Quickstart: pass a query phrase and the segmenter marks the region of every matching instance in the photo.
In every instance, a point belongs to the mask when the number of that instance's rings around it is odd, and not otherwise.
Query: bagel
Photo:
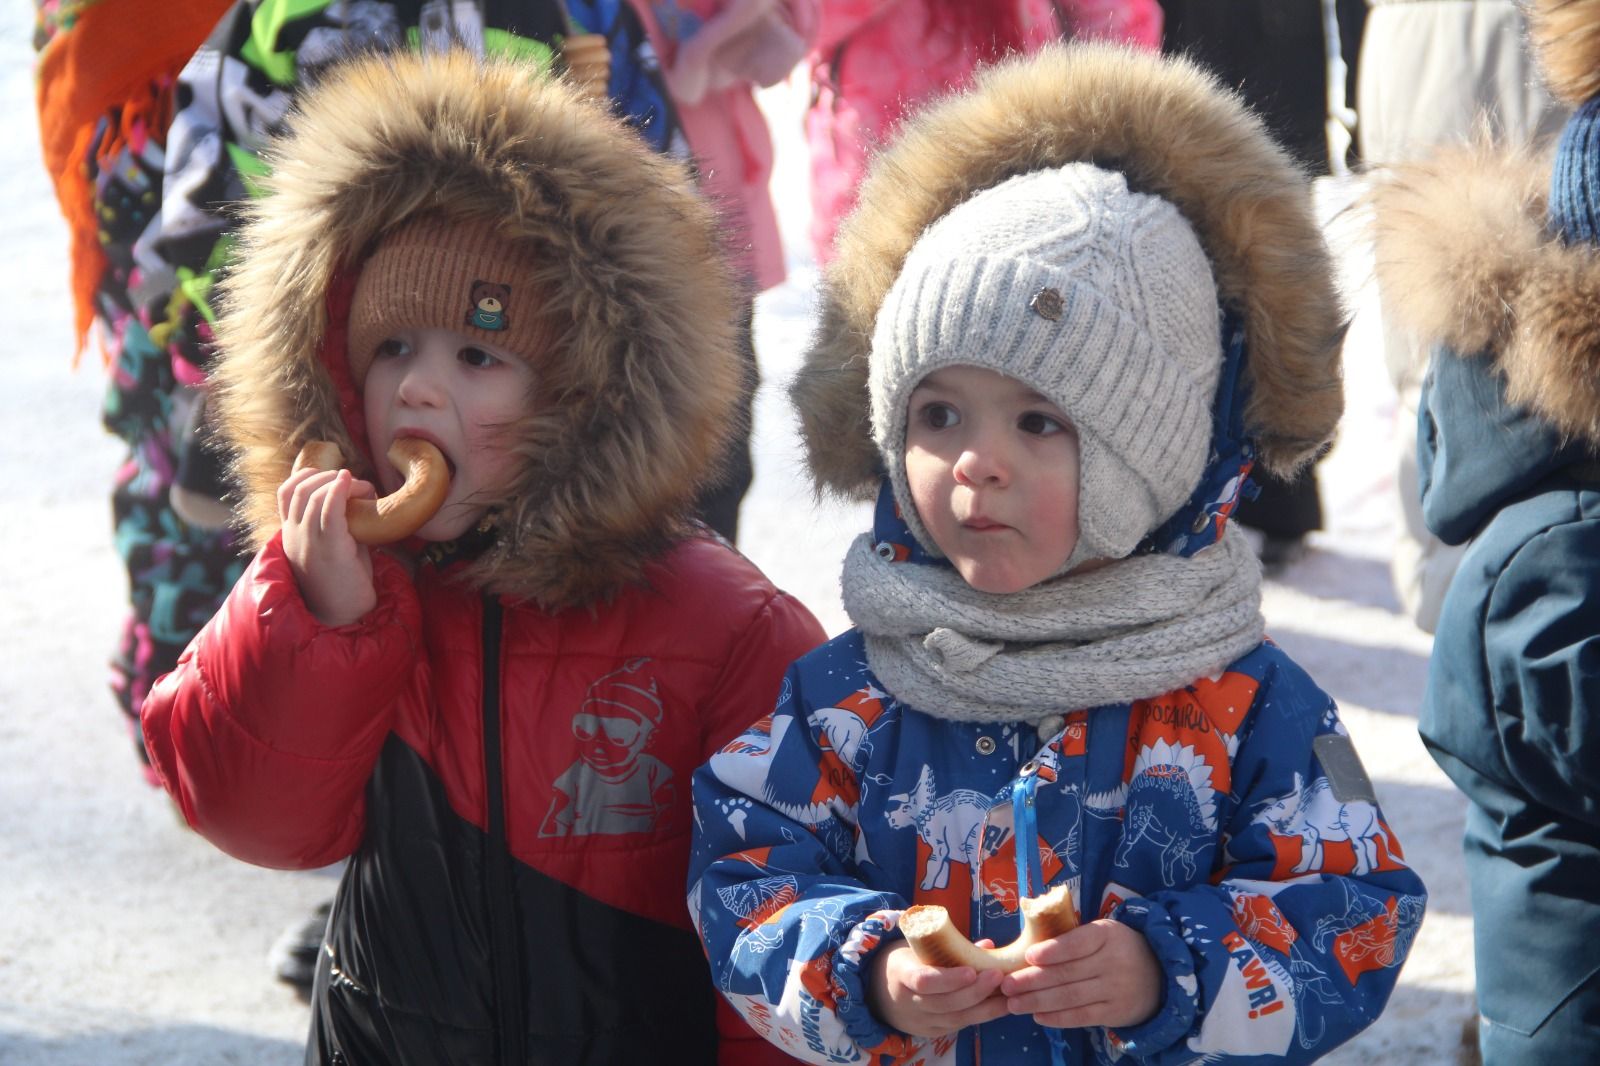
[[[1060,884],[1039,896],[1022,898],[1019,905],[1023,920],[1021,934],[1005,947],[979,948],[956,930],[945,907],[937,905],[915,905],[902,912],[899,927],[918,959],[930,965],[942,967],[970,966],[979,971],[998,970],[1008,973],[1027,965],[1023,956],[1029,947],[1073,930],[1078,924],[1068,885]]]
[[[405,474],[405,482],[395,492],[379,499],[349,499],[345,515],[351,536],[360,543],[372,546],[388,544],[410,537],[438,512],[449,490],[450,480],[448,464],[439,449],[428,441],[413,437],[400,437],[391,444],[386,456],[395,469]],[[294,472],[304,469],[337,470],[344,466],[342,453],[337,445],[329,441],[311,441],[302,448],[293,465]]]

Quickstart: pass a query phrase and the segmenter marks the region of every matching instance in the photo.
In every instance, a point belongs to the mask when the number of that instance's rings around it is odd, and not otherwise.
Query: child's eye
[[[922,422],[930,428],[936,430],[949,428],[960,423],[961,418],[958,410],[948,404],[940,402],[930,402],[921,408],[919,415]]]
[[[410,349],[406,342],[397,338],[387,338],[378,345],[375,354],[376,358],[383,359],[398,357],[409,353]]]
[[[477,368],[484,368],[496,365],[501,361],[495,356],[479,347],[464,347],[458,353],[458,359],[469,366]]]
[[[1024,432],[1032,435],[1047,436],[1066,431],[1067,427],[1058,419],[1044,413],[1030,411],[1021,415],[1018,421],[1018,427]]]

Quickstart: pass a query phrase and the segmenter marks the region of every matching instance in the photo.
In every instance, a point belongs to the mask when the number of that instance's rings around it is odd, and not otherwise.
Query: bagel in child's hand
[[[1062,883],[1039,896],[1022,898],[1019,905],[1023,918],[1023,928],[1017,939],[1004,947],[980,948],[957,931],[944,907],[936,905],[915,905],[902,912],[899,927],[919,960],[930,965],[944,967],[970,966],[979,971],[994,970],[1010,973],[1027,965],[1024,956],[1028,947],[1073,930],[1078,923],[1068,887]]]
[[[393,493],[380,499],[349,499],[346,514],[349,531],[355,540],[366,545],[384,545],[408,538],[429,521],[442,506],[450,485],[449,468],[443,455],[435,445],[419,438],[404,437],[395,439],[386,456],[394,468],[406,475],[404,484]],[[311,441],[304,446],[294,462],[293,469],[338,470],[344,465],[339,447],[330,441]]]

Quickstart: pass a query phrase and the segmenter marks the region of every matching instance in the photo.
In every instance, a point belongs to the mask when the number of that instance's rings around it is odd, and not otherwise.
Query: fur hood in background
[[[1575,108],[1600,93],[1600,0],[1526,0],[1524,6],[1529,24],[1529,36],[1550,93],[1569,106]]]
[[[734,421],[743,378],[736,342],[737,288],[720,254],[713,216],[683,165],[652,152],[620,121],[558,80],[539,76],[525,65],[454,55],[405,52],[352,59],[305,92],[282,137],[265,157],[272,167],[266,196],[250,204],[231,273],[224,283],[216,383],[221,434],[231,447],[242,495],[237,512],[257,548],[278,529],[275,495],[302,443],[318,437],[337,441],[359,475],[370,476],[372,465],[344,350],[344,316],[362,259],[381,234],[421,211],[501,220],[506,236],[527,246],[548,269],[528,282],[549,297],[544,311],[565,327],[554,351],[536,356],[545,402],[524,424],[517,443],[524,469],[500,506],[498,542],[473,563],[465,578],[480,587],[557,609],[599,599],[640,576],[643,566],[689,527],[686,516],[699,487],[713,474]]]
[[[958,203],[1017,174],[1083,161],[1123,172],[1133,190],[1153,194],[1174,204],[1194,229],[1214,271],[1220,304],[1242,314],[1248,338],[1252,397],[1245,417],[1266,468],[1282,476],[1293,473],[1329,442],[1343,407],[1340,348],[1344,324],[1330,257],[1315,219],[1309,181],[1270,138],[1262,122],[1198,66],[1104,44],[1054,45],[1029,58],[1009,60],[985,71],[971,90],[947,98],[910,119],[874,163],[854,211],[840,229],[836,259],[823,277],[818,334],[791,389],[817,488],[862,497],[876,491],[882,468],[869,427],[868,356],[876,315],[906,256],[922,231]]]
[[[1545,416],[1564,435],[1600,448],[1600,249],[1586,244],[1564,245],[1545,229],[1550,170],[1550,157],[1479,146],[1443,150],[1427,161],[1399,167],[1372,192],[1377,277],[1384,306],[1402,325],[1430,343],[1442,342],[1463,357],[1487,353],[1505,378],[1507,401]]]

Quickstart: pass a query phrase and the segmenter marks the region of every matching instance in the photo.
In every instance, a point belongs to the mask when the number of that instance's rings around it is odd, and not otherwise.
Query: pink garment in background
[[[778,83],[803,58],[817,27],[819,0],[629,0],[640,17],[656,51],[688,145],[700,167],[703,189],[718,204],[734,261],[759,292],[784,281],[785,265],[780,233],[769,189],[773,160],[772,138],[753,94],[754,88]],[[709,40],[718,42],[716,47],[703,47]]]
[[[1152,50],[1160,50],[1163,25],[1163,12],[1157,0],[1063,0],[1060,6],[1072,35],[1088,39],[1119,40]]]
[[[958,37],[945,20],[937,19],[938,0],[821,0],[821,21],[809,60],[813,99],[805,120],[810,152],[813,250],[820,266],[830,261],[837,225],[851,209],[869,157],[901,117],[927,98],[968,84],[986,52],[981,42]],[[1023,51],[1030,52],[1062,36],[1123,40],[1152,49],[1160,49],[1162,13],[1157,0],[988,0],[997,10],[1011,4]]]

